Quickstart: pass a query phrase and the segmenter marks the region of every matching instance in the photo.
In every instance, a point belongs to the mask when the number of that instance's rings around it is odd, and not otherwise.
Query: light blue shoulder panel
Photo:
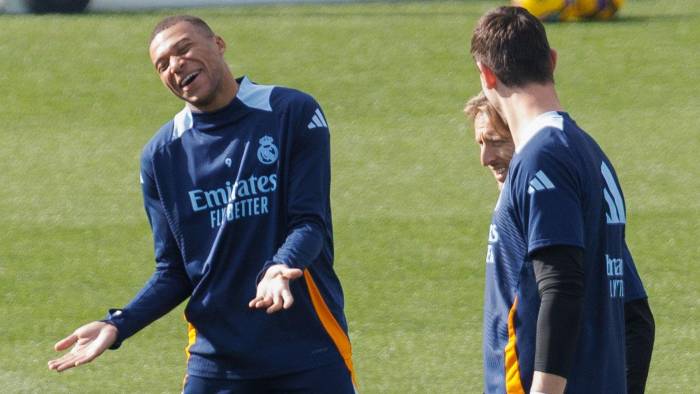
[[[178,114],[176,114],[173,120],[174,121],[173,130],[173,140],[181,137],[185,131],[189,130],[193,125],[193,121],[191,111],[186,105]]]
[[[271,112],[272,110],[270,100],[271,93],[275,86],[261,85],[255,84],[250,81],[248,77],[244,77],[240,84],[237,96],[242,103],[248,107]]]

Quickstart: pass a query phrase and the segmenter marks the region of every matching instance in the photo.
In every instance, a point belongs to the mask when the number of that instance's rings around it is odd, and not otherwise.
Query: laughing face
[[[149,51],[152,62],[164,85],[170,89],[176,96],[184,100],[196,110],[207,112],[218,109],[228,104],[228,97],[224,88],[225,71],[227,67],[223,55],[225,48],[225,43],[219,36],[209,34],[201,29],[187,22],[180,22],[156,34],[150,45]]]
[[[507,175],[508,167],[514,153],[515,147],[511,136],[509,130],[504,130],[495,122],[491,122],[486,111],[481,111],[476,116],[474,120],[475,139],[480,148],[480,160],[482,165],[490,169],[499,185],[499,189],[502,187]]]

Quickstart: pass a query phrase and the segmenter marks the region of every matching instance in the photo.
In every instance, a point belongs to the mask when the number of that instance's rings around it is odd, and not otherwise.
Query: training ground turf
[[[362,393],[476,393],[481,391],[481,330],[483,275],[488,223],[496,197],[496,186],[487,171],[478,166],[477,149],[461,111],[465,100],[479,89],[477,73],[468,52],[471,31],[479,15],[499,2],[368,3],[353,5],[266,6],[185,10],[203,17],[228,41],[227,57],[236,75],[246,74],[259,83],[293,86],[311,93],[322,103],[331,128],[333,155],[333,203],[337,270],[343,282],[355,361]],[[169,11],[71,16],[0,16],[0,392],[58,392],[179,392],[184,369],[186,330],[181,307],[92,364],[59,375],[46,369],[53,343],[83,323],[102,317],[107,308],[125,305],[149,276],[153,267],[151,238],[140,197],[138,163],[141,147],[182,105],[162,87],[148,60],[146,46],[151,27]],[[629,0],[616,23],[547,24],[551,44],[560,52],[556,78],[562,102],[581,126],[599,141],[616,166],[627,199],[627,238],[650,297],[657,324],[657,338],[648,386],[649,393],[691,393],[699,388],[698,269],[700,222],[700,122],[700,3],[694,0],[662,1]]]

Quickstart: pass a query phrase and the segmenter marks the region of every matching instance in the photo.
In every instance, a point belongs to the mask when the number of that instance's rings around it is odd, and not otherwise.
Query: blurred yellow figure
[[[511,4],[527,9],[531,14],[544,21],[557,21],[561,20],[562,13],[568,6],[571,1],[563,0],[513,0]]]
[[[589,20],[593,19],[598,20],[604,20],[611,19],[623,5],[624,0],[513,0],[512,4],[526,9],[532,14],[544,21],[568,21]]]
[[[604,20],[612,18],[623,4],[625,0],[575,0],[573,3],[574,13],[578,18],[585,19],[593,19]]]

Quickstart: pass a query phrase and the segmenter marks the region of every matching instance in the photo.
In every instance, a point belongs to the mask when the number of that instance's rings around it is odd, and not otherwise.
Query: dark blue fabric
[[[534,365],[536,326],[540,303],[530,254],[540,248],[556,245],[569,245],[583,248],[585,288],[583,319],[572,371],[568,378],[567,393],[625,392],[624,300],[626,296],[624,282],[629,281],[641,287],[636,271],[631,275],[629,267],[634,265],[625,245],[624,202],[613,167],[598,145],[564,113],[543,114],[551,118],[514,156],[492,222],[487,256],[484,319],[484,347],[485,391],[489,393],[503,393],[506,384],[504,351],[508,340],[508,316],[517,296],[518,302],[513,321],[517,342],[517,355],[520,379],[526,392],[530,389]]]
[[[623,259],[625,263],[624,276],[625,302],[629,302],[641,299],[647,298],[647,294],[643,285],[643,283],[639,275],[633,258],[626,244],[624,244]]]
[[[323,114],[313,97],[296,90],[256,85],[241,78],[238,96],[226,107],[213,113],[192,113],[190,124],[177,118],[166,124],[144,148],[141,163],[145,207],[153,232],[157,271],[137,296],[122,310],[112,310],[107,320],[119,329],[118,344],[190,296],[184,315],[197,331],[196,340],[189,350],[188,372],[203,377],[235,379],[264,377],[319,367],[338,359],[338,351],[321,324],[303,279],[290,283],[295,302],[291,309],[269,315],[263,310],[251,310],[247,304],[256,294],[257,278],[272,261],[308,270],[335,319],[347,333],[341,285],[333,270],[333,244],[330,202],[330,134],[324,118],[321,128],[309,122]]]
[[[186,377],[183,393],[188,394],[354,394],[355,392],[349,371],[341,360],[334,363],[321,367],[289,374],[259,379],[232,380],[204,378],[190,375]]]

